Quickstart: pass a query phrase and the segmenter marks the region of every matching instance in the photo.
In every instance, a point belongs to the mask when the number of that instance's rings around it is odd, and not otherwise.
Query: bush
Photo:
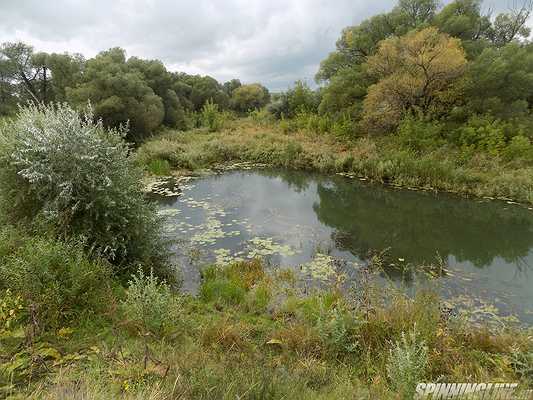
[[[130,263],[142,263],[159,268],[158,272],[166,273],[166,254],[161,241],[160,224],[154,208],[145,201],[141,188],[142,170],[136,166],[122,137],[126,131],[105,130],[100,122],[93,122],[91,112],[81,117],[67,105],[51,106],[33,106],[21,109],[16,119],[0,132],[0,206],[11,221],[33,224],[39,221],[42,228],[53,231],[62,238],[83,237],[89,253],[103,255],[122,269],[127,269]]]
[[[419,152],[433,150],[445,144],[445,140],[441,136],[442,129],[441,125],[436,122],[428,121],[411,116],[407,116],[401,122],[397,130],[398,139],[401,145],[409,149]]]
[[[402,331],[401,341],[397,341],[390,351],[390,355],[387,364],[387,373],[393,388],[400,395],[402,399],[412,399],[415,393],[416,385],[423,377],[428,361],[428,350],[424,342],[419,340],[417,336],[416,329],[410,332],[408,337]]]
[[[111,295],[110,286],[112,279],[111,268],[106,261],[91,261],[85,256],[82,246],[78,244],[68,244],[44,238],[26,238],[20,247],[12,249],[13,253],[9,256],[5,256],[0,264],[0,282],[4,289],[8,289],[20,296],[33,314],[32,319],[40,329],[56,328],[67,322],[79,319],[80,314],[90,314],[99,312],[106,308]]]
[[[509,161],[514,160],[520,160],[533,161],[533,147],[529,139],[522,135],[517,135],[512,138],[510,142],[507,146],[504,151],[504,155],[505,159]]]
[[[472,152],[478,150],[484,151],[495,156],[499,156],[502,152],[506,145],[504,126],[499,120],[495,120],[490,117],[474,117],[469,120],[467,124],[459,129],[459,138],[460,144],[464,150]]]
[[[256,123],[260,126],[270,126],[273,122],[273,115],[268,112],[265,108],[261,109],[254,109],[249,112],[249,117]]]
[[[162,176],[166,176],[170,175],[170,163],[166,160],[156,159],[149,162],[147,167],[149,172],[155,175]]]
[[[169,285],[164,281],[157,278],[151,271],[148,276],[140,268],[135,276],[134,274],[129,282],[126,298],[122,303],[123,310],[127,318],[138,325],[140,332],[144,335],[149,333],[156,334],[161,334],[168,325],[175,323],[172,317],[177,315],[178,305]]]
[[[218,104],[213,103],[213,101],[209,99],[204,105],[202,109],[201,116],[203,126],[207,127],[210,132],[214,132],[219,131],[223,127],[224,121],[224,116],[219,110]]]
[[[354,353],[358,348],[358,343],[356,335],[359,323],[355,315],[342,307],[338,307],[326,309],[324,306],[317,320],[317,327],[320,337],[326,345],[329,353],[334,356],[338,356],[348,353]]]
[[[352,138],[357,135],[357,125],[356,123],[349,114],[344,113],[334,121],[331,125],[330,132],[335,136],[346,139]]]

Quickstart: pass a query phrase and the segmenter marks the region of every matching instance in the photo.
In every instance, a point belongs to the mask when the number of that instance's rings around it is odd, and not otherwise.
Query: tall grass
[[[50,372],[28,385],[15,386],[16,392],[31,398],[55,398],[59,396],[91,398],[138,398],[251,399],[280,398],[303,399],[386,399],[409,398],[416,381],[491,381],[495,379],[528,383],[524,363],[532,349],[527,331],[514,330],[493,332],[441,317],[439,309],[439,299],[431,292],[421,292],[411,299],[390,288],[375,290],[365,287],[360,296],[348,297],[333,288],[305,295],[287,273],[267,273],[258,261],[211,268],[205,271],[201,297],[192,298],[170,292],[162,285],[145,277],[133,281],[129,290],[143,295],[131,293],[125,302],[136,312],[115,313],[111,321],[89,329],[81,328],[66,347],[61,344],[63,339],[53,339],[49,346],[63,348],[63,355],[72,361],[65,365],[60,360],[46,362]],[[156,330],[163,322],[168,326],[165,335],[139,335],[138,322],[145,319]],[[251,307],[250,301],[261,287],[269,293],[262,308]],[[178,314],[160,312],[176,302],[180,304]],[[235,299],[231,287],[241,290],[242,295]],[[94,328],[100,332],[95,339]]]
[[[144,144],[137,152],[137,158],[142,165],[149,165],[156,160],[166,160],[172,169],[189,169],[208,168],[218,164],[246,161],[278,167],[334,173],[339,172],[348,173],[377,182],[407,187],[454,192],[466,195],[506,198],[526,203],[533,203],[533,167],[526,164],[517,166],[504,160],[480,153],[466,160],[458,149],[448,146],[441,147],[421,153],[417,150],[406,148],[398,141],[387,138],[364,137],[350,140],[339,140],[333,136],[314,133],[306,129],[285,130],[283,119],[279,124],[259,125],[252,119],[235,122],[228,128],[216,133],[198,130],[186,132],[168,132]],[[295,123],[291,119],[288,124]]]

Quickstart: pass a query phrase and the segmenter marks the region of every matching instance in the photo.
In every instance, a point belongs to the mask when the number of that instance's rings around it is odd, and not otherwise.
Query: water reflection
[[[499,202],[482,202],[460,199],[451,196],[386,189],[382,187],[337,181],[334,185],[318,183],[317,190],[318,198],[313,208],[321,222],[335,229],[335,238],[338,246],[349,251],[363,259],[368,255],[370,250],[389,248],[394,257],[403,258],[413,263],[421,264],[435,261],[436,251],[443,257],[453,256],[459,262],[468,261],[477,267],[485,267],[491,265],[497,256],[522,268],[529,266],[528,256],[533,245],[533,214],[529,211],[516,206],[509,207]]]
[[[199,179],[184,189],[180,198],[166,198],[159,204],[163,215],[167,215],[168,234],[175,242],[175,254],[184,270],[185,285],[193,291],[199,282],[198,266],[210,262],[222,262],[235,258],[249,258],[258,255],[263,256],[274,265],[307,266],[316,273],[329,273],[328,259],[323,257],[316,263],[317,252],[344,261],[348,275],[368,259],[371,252],[388,250],[388,256],[395,260],[402,259],[404,264],[417,265],[435,262],[437,252],[450,266],[450,272],[439,279],[445,297],[480,304],[497,304],[498,309],[517,314],[533,323],[533,213],[527,209],[498,202],[484,202],[462,199],[453,196],[397,190],[376,185],[369,185],[341,177],[330,177],[291,171],[263,171],[254,172],[233,172]],[[406,278],[405,274],[389,268],[388,273],[399,281]]]

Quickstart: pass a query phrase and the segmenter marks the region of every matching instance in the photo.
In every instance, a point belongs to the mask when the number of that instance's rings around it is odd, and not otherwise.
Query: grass
[[[402,360],[406,351],[405,336],[412,338],[427,351],[416,369],[416,377],[425,381],[474,382],[493,381],[531,383],[527,374],[533,348],[530,331],[509,329],[496,332],[468,325],[464,321],[442,317],[438,298],[431,292],[421,291],[412,299],[391,288],[385,291],[367,288],[357,297],[346,296],[332,288],[305,294],[295,285],[293,276],[287,271],[267,273],[258,260],[205,269],[203,274],[202,295],[196,298],[169,292],[168,286],[152,283],[144,289],[146,295],[130,297],[125,303],[126,292],[120,290],[107,294],[108,309],[88,319],[74,319],[60,329],[46,331],[38,336],[8,339],[8,333],[23,327],[23,332],[31,332],[32,318],[22,319],[7,328],[2,324],[0,339],[3,346],[0,372],[3,394],[9,398],[50,399],[74,398],[87,399],[351,399],[397,399],[401,388],[415,377]],[[164,305],[166,329],[156,333],[140,329],[127,311],[132,300],[149,314]],[[30,313],[25,302],[17,313]],[[401,374],[390,374],[391,367],[401,370]]]
[[[259,124],[252,119],[242,119],[229,122],[220,132],[209,132],[204,129],[181,132],[168,131],[163,133],[141,146],[137,153],[138,161],[152,171],[152,163],[161,163],[166,161],[171,169],[194,170],[213,167],[219,164],[239,162],[261,163],[274,167],[317,171],[327,173],[346,173],[373,181],[404,187],[453,192],[468,196],[493,197],[533,204],[533,166],[510,162],[485,154],[479,154],[468,158],[457,148],[446,146],[421,154],[404,148],[390,137],[364,137],[351,140],[341,140],[331,135],[313,133],[306,130],[287,131],[277,123]]]

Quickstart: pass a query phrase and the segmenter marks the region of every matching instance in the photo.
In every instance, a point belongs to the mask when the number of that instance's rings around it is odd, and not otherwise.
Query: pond
[[[194,179],[180,185],[179,196],[170,190],[158,190],[166,196],[158,196],[160,214],[166,218],[165,233],[171,241],[175,260],[180,265],[184,289],[193,293],[197,291],[200,280],[200,267],[210,263],[224,264],[231,261],[260,257],[272,268],[292,266],[304,284],[319,285],[342,280],[345,285],[355,282],[361,270],[372,260],[381,260],[382,267],[381,278],[409,291],[431,283],[454,308],[467,311],[472,319],[483,319],[489,316],[533,324],[533,213],[529,208],[500,201],[462,199],[452,195],[403,190],[365,183],[341,176],[328,176],[292,171],[250,170],[227,172]]]

